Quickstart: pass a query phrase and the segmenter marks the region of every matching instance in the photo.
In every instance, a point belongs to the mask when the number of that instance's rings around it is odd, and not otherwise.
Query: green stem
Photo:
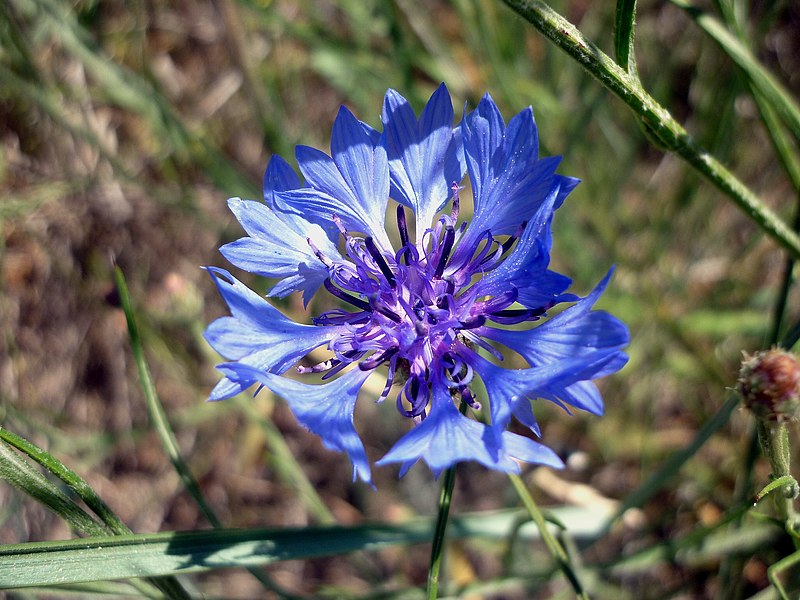
[[[759,439],[763,452],[769,461],[772,468],[771,479],[776,480],[791,476],[790,463],[790,446],[787,425],[783,423],[758,420],[758,427]],[[774,494],[776,509],[779,517],[786,525],[789,530],[793,530],[798,521],[798,516],[794,508],[793,501],[800,492],[800,488],[795,480],[791,479],[791,484],[783,486],[783,494]]]
[[[701,147],[673,117],[670,113],[645,91],[636,80],[604,53],[575,27],[541,0],[502,0],[534,26],[546,37],[577,61],[604,86],[615,94],[638,115],[648,129],[666,148],[679,155],[725,194],[756,223],[795,257],[800,258],[800,236],[795,232],[754,193],[728,170],[713,156]]]
[[[130,296],[123,272],[117,265],[114,274],[120,300],[127,322],[130,342],[150,419],[165,451],[184,487],[193,499],[201,512],[214,529],[222,529],[222,522],[206,501],[199,484],[183,458],[175,435],[157,393],[145,355]],[[248,571],[267,589],[275,592],[282,597],[291,597],[272,581],[267,574],[249,566]]]
[[[427,600],[434,600],[438,597],[439,577],[445,540],[445,535],[449,514],[456,473],[457,463],[446,470],[440,496],[439,509],[432,545],[431,557],[427,583]]]
[[[515,474],[508,475],[517,493],[529,514],[539,529],[542,539],[564,575],[571,585],[577,598],[584,600],[588,600],[589,596],[584,589],[571,563],[569,556],[550,530],[544,516],[533,499],[521,478]]]

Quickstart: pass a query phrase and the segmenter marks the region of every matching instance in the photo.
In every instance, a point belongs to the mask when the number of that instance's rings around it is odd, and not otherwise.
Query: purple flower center
[[[459,208],[458,185],[453,182],[452,211],[439,217],[432,229],[425,230],[420,247],[410,241],[404,206],[398,204],[397,221],[401,244],[400,251],[380,248],[371,237],[357,237],[348,232],[337,217],[332,217],[342,235],[350,262],[332,262],[308,241],[318,258],[328,267],[329,275],[323,285],[333,295],[357,310],[333,309],[314,319],[316,325],[345,325],[345,331],[330,343],[335,357],[312,367],[297,367],[299,373],[326,372],[322,379],[328,379],[355,361],[364,372],[388,362],[387,382],[379,401],[386,400],[394,383],[404,384],[397,398],[398,410],[404,415],[419,421],[425,418],[432,383],[437,377],[474,409],[480,408],[469,390],[474,371],[461,355],[470,346],[480,345],[502,361],[502,355],[475,332],[489,320],[503,325],[536,320],[551,306],[534,309],[510,309],[518,295],[515,287],[493,297],[479,296],[473,285],[474,280],[502,264],[527,224],[521,223],[515,234],[500,242],[488,229],[474,242],[460,243],[467,228],[466,221],[457,226]]]

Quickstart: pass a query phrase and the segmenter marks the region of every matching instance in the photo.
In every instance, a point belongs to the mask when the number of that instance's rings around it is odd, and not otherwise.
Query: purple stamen
[[[385,259],[375,244],[371,236],[369,236],[364,239],[365,246],[370,255],[374,260],[389,284],[392,288],[396,288],[396,280],[394,275]]]
[[[514,309],[500,310],[490,313],[488,318],[498,323],[505,324],[514,324],[532,320],[538,320],[546,311],[545,307],[535,309]]]
[[[451,251],[452,250],[455,237],[455,229],[451,226],[446,226],[445,235],[442,245],[441,252],[434,275],[434,279],[440,279],[442,275]]]
[[[496,314],[515,302],[518,295],[518,291],[515,287],[508,291],[484,301],[475,302],[470,311],[471,315],[482,314]]]
[[[477,401],[475,399],[469,388],[463,385],[459,390],[463,400],[469,407],[476,411],[481,409],[481,404]]]
[[[403,205],[398,204],[397,211],[397,223],[400,236],[401,240],[401,247],[406,247],[409,243],[409,237],[407,224],[405,212]]]
[[[397,323],[402,322],[402,317],[395,312],[388,308],[377,303],[374,307],[375,311],[384,316]]]
[[[400,350],[395,346],[387,349],[380,353],[375,354],[369,358],[359,363],[359,368],[363,371],[371,370],[379,366],[390,359]]]
[[[480,327],[484,325],[486,321],[486,316],[482,315],[478,315],[461,322],[461,328],[465,330],[474,329]]]
[[[332,295],[356,307],[366,311],[371,311],[372,309],[370,305],[366,302],[342,291],[333,285],[329,278],[326,278],[323,283],[325,287]]]

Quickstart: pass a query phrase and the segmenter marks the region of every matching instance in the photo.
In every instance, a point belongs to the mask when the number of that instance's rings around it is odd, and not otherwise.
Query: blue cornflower
[[[264,176],[264,203],[234,198],[228,204],[248,235],[221,248],[222,254],[240,269],[279,281],[267,295],[281,297],[300,290],[306,303],[322,287],[341,305],[314,318],[312,325],[295,323],[223,269],[208,268],[232,314],[214,321],[204,333],[210,344],[230,362],[218,366],[224,377],[210,394],[213,401],[228,398],[257,383],[285,399],[301,424],[321,437],[327,447],[348,453],[356,476],[371,483],[370,465],[352,420],[359,390],[371,374],[380,372],[387,382],[378,402],[394,396],[399,411],[415,424],[377,464],[402,463],[402,473],[421,458],[437,473],[456,462],[473,460],[496,470],[519,472],[517,460],[560,467],[563,463],[551,449],[529,438],[506,431],[512,416],[540,436],[531,401],[537,398],[602,414],[602,398],[591,380],[618,371],[626,362],[627,327],[608,313],[591,309],[609,281],[610,273],[584,299],[566,292],[571,279],[548,269],[553,213],[579,181],[555,173],[560,157],[539,158],[537,130],[530,107],[506,124],[488,93],[455,129],[452,103],[444,84],[435,91],[418,119],[408,102],[393,89],[386,93],[382,114],[383,133],[370,128],[342,106],[332,129],[331,156],[313,148],[298,146],[296,156],[305,185],[283,159],[273,156]],[[325,345],[330,357],[320,364],[296,366],[299,374],[322,373],[322,383],[308,383],[280,376],[313,350]],[[469,221],[460,218],[460,191],[468,173],[473,199],[473,215]],[[503,350],[521,355],[530,367],[521,369],[502,368]],[[387,233],[385,223],[389,199],[395,200],[396,238]],[[472,385],[478,377],[483,382],[489,407],[482,408]],[[545,321],[549,310],[563,302],[575,303]],[[466,416],[471,412],[482,415],[488,425]],[[537,327],[507,328],[536,322]]]

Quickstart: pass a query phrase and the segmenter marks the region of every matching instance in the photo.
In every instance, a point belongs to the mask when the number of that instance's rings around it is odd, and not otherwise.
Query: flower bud
[[[774,348],[768,351],[761,351],[752,356],[745,354],[739,374],[737,390],[742,394],[746,406],[760,419],[780,422],[790,420],[795,421],[800,420],[800,362],[795,354]]]

